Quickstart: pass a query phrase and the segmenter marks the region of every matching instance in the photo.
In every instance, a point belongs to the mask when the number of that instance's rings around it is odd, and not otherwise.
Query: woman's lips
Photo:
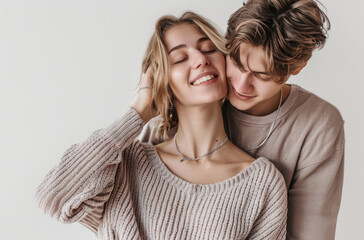
[[[192,83],[191,84],[191,85],[196,87],[201,86],[207,86],[216,82],[218,77],[217,75],[206,75],[209,76],[205,78],[201,78],[196,81]]]
[[[215,78],[215,76],[213,75],[207,75],[205,76],[204,76],[193,82],[192,85],[196,86],[205,82],[210,81],[210,80]]]
[[[213,79],[216,79],[218,76],[218,74],[214,72],[210,71],[211,72],[205,72],[198,75],[195,79],[190,82],[190,84],[196,86],[201,84],[205,82],[207,82]]]

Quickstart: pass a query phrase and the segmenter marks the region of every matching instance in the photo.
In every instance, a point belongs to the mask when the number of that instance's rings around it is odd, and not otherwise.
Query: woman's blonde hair
[[[177,114],[173,107],[173,95],[169,84],[170,70],[170,65],[168,59],[168,51],[164,39],[166,31],[175,26],[186,23],[194,26],[210,39],[217,49],[225,55],[226,55],[225,44],[225,39],[219,33],[217,30],[208,20],[197,14],[192,12],[186,12],[178,18],[170,15],[160,17],[155,26],[155,30],[150,40],[143,59],[142,68],[142,72],[146,72],[149,67],[152,70],[154,79],[152,93],[153,104],[157,109],[163,120],[163,124],[159,132],[160,135],[157,137],[167,140],[170,129],[178,125],[178,121]]]

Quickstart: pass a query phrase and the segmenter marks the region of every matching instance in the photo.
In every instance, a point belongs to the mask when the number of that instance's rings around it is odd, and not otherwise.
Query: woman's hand
[[[145,123],[149,121],[153,117],[157,116],[157,111],[153,103],[152,94],[153,88],[152,90],[153,84],[153,73],[151,68],[149,67],[146,72],[147,73],[143,73],[139,86],[137,98],[135,102],[134,102],[132,106],[139,114],[142,119]]]

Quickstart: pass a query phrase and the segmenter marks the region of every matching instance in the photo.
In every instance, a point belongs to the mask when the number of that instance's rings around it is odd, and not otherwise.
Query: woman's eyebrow
[[[169,54],[173,51],[181,48],[187,47],[187,45],[186,44],[183,44],[179,45],[175,47],[174,47],[168,51],[168,55]]]
[[[181,48],[187,47],[187,45],[185,44],[181,44],[179,45],[174,47],[168,51],[168,55],[169,54],[173,51]],[[209,38],[204,36],[197,40],[197,43],[201,43],[202,42],[211,40]]]

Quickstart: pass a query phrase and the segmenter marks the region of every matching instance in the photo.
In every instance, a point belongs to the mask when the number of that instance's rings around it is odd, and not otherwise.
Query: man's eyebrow
[[[238,63],[238,67],[242,69],[244,71],[245,71],[249,70],[251,73],[256,74],[270,75],[269,72],[263,71],[255,71],[250,68],[249,63],[249,59],[251,47],[250,49],[246,59],[247,67],[247,69],[244,65],[241,60],[242,59],[239,59],[240,65],[240,67]]]
[[[204,41],[206,41],[211,40],[209,38],[205,36],[205,37],[200,38],[197,42],[200,43]]]
[[[169,55],[172,51],[182,48],[187,47],[187,46],[186,44],[183,44],[176,46],[169,50],[168,53]],[[209,41],[210,39],[207,37],[202,37],[196,41],[198,42],[196,43],[200,43],[205,41]]]
[[[241,67],[239,67],[240,69],[244,71],[248,71],[249,70],[251,73],[256,74],[271,75],[267,72],[264,72],[256,71],[249,69],[247,69],[243,66],[245,65],[241,65]]]
[[[269,74],[270,73],[266,72],[252,71],[252,72],[256,74],[260,74],[269,75]]]
[[[239,69],[245,72],[249,70],[251,73],[256,74],[260,74],[270,76],[272,75],[268,72],[253,71],[255,70],[252,71],[251,69],[246,70],[243,64],[241,62],[241,66],[238,66]]]
[[[256,74],[271,75],[267,72],[263,71],[255,71],[249,68],[249,65],[247,69],[243,64],[244,63],[240,63],[241,67],[240,68],[244,71],[248,71],[248,69],[251,73]]]

